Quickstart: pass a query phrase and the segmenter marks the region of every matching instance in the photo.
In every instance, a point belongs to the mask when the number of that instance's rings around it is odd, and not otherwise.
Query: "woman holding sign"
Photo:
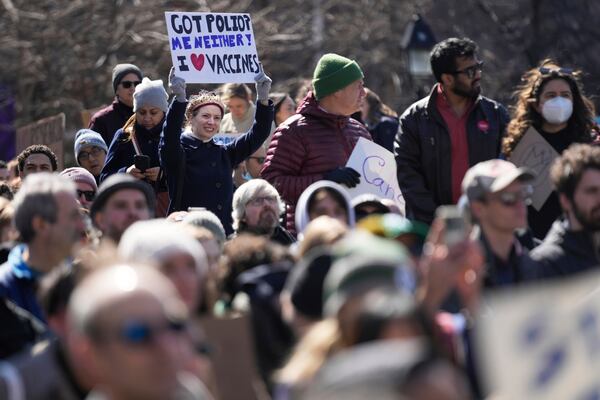
[[[559,67],[554,61],[547,59],[540,63],[539,67],[527,71],[522,78],[523,83],[514,94],[517,100],[513,118],[507,128],[507,134],[503,142],[503,153],[510,160],[511,155],[522,139],[532,127],[559,155],[573,143],[588,143],[594,141],[598,133],[593,119],[595,114],[593,103],[584,95],[579,79],[580,73],[571,69]],[[557,194],[554,191],[539,210],[530,206],[528,210],[529,225],[536,237],[543,239],[554,221],[562,213]]]
[[[183,79],[174,75],[174,68],[170,73],[169,86],[175,97],[168,110],[160,141],[159,149],[161,164],[167,176],[170,200],[169,212],[189,209],[187,207],[204,207],[216,214],[219,218],[228,234],[232,233],[232,219],[231,212],[233,192],[232,172],[234,167],[243,161],[258,149],[269,135],[273,117],[273,106],[269,99],[271,80],[264,72],[261,65],[259,74],[255,78],[257,97],[255,121],[251,129],[226,145],[217,144],[212,137],[218,133],[220,124],[224,114],[224,106],[218,95],[212,92],[202,91],[186,100],[186,83]]]

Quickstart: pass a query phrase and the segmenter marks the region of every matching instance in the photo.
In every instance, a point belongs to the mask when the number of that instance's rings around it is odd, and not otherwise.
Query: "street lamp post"
[[[431,28],[419,14],[415,14],[411,21],[406,27],[401,43],[401,47],[404,51],[407,58],[406,66],[407,65],[409,81],[411,82],[411,89],[416,91],[417,98],[421,98],[428,92],[431,75],[431,69],[429,59],[430,51],[437,42]]]

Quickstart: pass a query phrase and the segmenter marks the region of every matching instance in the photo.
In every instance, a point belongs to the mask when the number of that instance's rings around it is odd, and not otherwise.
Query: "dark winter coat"
[[[361,137],[371,140],[370,134],[362,124],[352,118],[328,113],[320,107],[311,91],[299,107],[295,116],[289,118],[277,128],[273,136],[261,174],[261,177],[268,181],[276,188],[286,204],[286,227],[290,232],[295,233],[294,221],[294,215],[296,204],[300,195],[310,184],[323,179],[324,174],[336,168],[345,166],[352,152],[357,141]]]
[[[394,149],[397,166],[397,175],[400,188],[406,202],[406,217],[430,224],[437,206],[452,203],[451,139],[445,121],[435,105],[438,94],[437,84],[428,96],[411,105],[401,116]],[[500,155],[501,143],[509,118],[507,111],[501,104],[485,97],[478,96],[468,118],[467,131],[469,166],[491,159],[496,158]]]
[[[112,143],[110,145],[104,165],[100,175],[100,183],[114,173],[125,173],[130,166],[134,164],[135,149],[129,135],[124,132],[123,129],[119,129],[116,133]],[[150,158],[149,167],[159,167],[160,163],[158,151],[161,130],[163,125],[163,120],[153,128],[149,130],[135,123],[135,130],[138,143],[142,154],[146,155]],[[159,176],[159,183],[147,181],[154,187],[156,192],[166,191],[166,178]]]
[[[99,133],[107,144],[110,144],[116,132],[124,126],[126,122],[133,114],[133,108],[126,105],[115,98],[113,103],[95,113],[92,117],[89,124],[89,128]]]
[[[600,259],[595,248],[592,233],[585,231],[573,231],[569,229],[566,220],[557,220],[552,226],[543,242],[531,252],[532,259],[537,262],[538,266],[536,277],[540,279],[568,276],[597,268],[600,264]]]
[[[171,202],[168,212],[186,210],[190,207],[204,207],[218,216],[228,234],[232,234],[232,215],[233,181],[232,176],[233,168],[255,152],[269,135],[274,113],[272,102],[266,107],[257,101],[255,122],[251,130],[225,145],[217,144],[213,139],[205,143],[191,134],[182,132],[187,103],[173,100],[169,108],[161,136],[159,148],[161,165],[167,177],[169,195]],[[178,207],[174,207],[178,185],[182,185],[181,201]],[[181,165],[184,161],[183,179],[178,178],[182,170]]]

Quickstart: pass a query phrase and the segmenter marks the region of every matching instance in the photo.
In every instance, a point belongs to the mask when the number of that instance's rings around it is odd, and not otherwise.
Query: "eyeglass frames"
[[[477,72],[479,72],[483,71],[484,62],[483,61],[479,61],[479,62],[471,66],[465,68],[461,70],[452,71],[451,73],[453,74],[457,74],[464,73],[469,79],[473,79],[475,76]]]

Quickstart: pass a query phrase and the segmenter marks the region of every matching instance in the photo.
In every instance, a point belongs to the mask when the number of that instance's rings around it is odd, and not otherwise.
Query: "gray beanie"
[[[75,138],[74,147],[74,154],[77,162],[79,165],[79,159],[78,161],[79,154],[85,147],[90,146],[95,146],[103,149],[107,154],[108,148],[104,140],[100,134],[90,129],[80,129],[76,134]]]
[[[142,80],[143,74],[141,70],[136,66],[131,64],[124,63],[126,64],[117,64],[113,69],[112,76],[112,80],[113,88],[116,94],[117,87],[121,81],[124,76],[130,73],[136,74],[140,80]]]
[[[155,80],[153,81],[146,77],[142,81],[135,89],[133,103],[133,110],[135,113],[139,109],[145,106],[150,106],[158,108],[166,113],[168,109],[168,95],[164,87],[162,80]]]

